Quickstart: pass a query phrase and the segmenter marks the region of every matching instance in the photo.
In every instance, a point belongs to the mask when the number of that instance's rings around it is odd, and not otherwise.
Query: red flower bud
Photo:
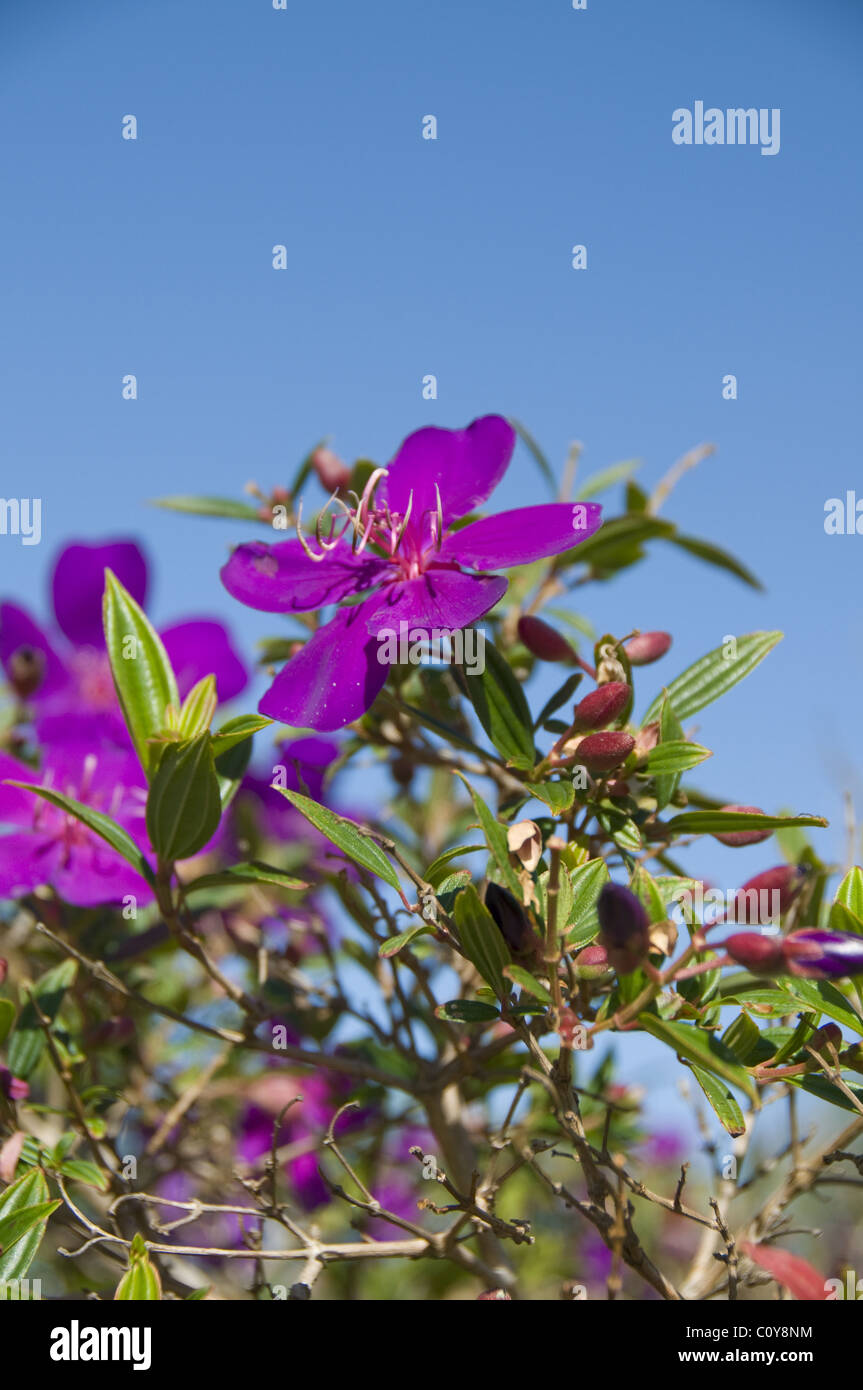
[[[649,664],[661,658],[670,648],[672,641],[671,635],[661,631],[641,632],[624,645],[624,651],[631,665],[638,666]]]
[[[650,944],[648,919],[646,911],[639,898],[624,886],[609,882],[603,888],[598,899],[597,908],[600,925],[598,943],[605,948],[610,966],[620,974],[628,974],[635,970],[648,954]]]
[[[590,980],[598,978],[608,973],[610,969],[607,952],[604,946],[597,944],[593,944],[586,947],[575,957],[574,966],[576,977],[585,980]]]
[[[351,476],[351,471],[343,461],[331,450],[325,447],[319,447],[313,453],[311,459],[312,467],[322,485],[326,491],[331,492],[348,487]]]
[[[635,740],[631,735],[621,732],[598,732],[587,736],[579,743],[575,756],[576,761],[584,765],[591,773],[599,774],[611,771],[624,762],[635,746]]]
[[[577,732],[601,729],[613,722],[621,713],[629,701],[631,690],[626,682],[612,681],[599,686],[584,698],[575,706],[573,718],[573,729]]]
[[[0,1067],[0,1089],[7,1099],[12,1101],[25,1100],[29,1095],[29,1086],[26,1081],[14,1076],[6,1067]]]
[[[843,1041],[842,1031],[838,1024],[832,1022],[828,1022],[815,1030],[808,1041],[807,1046],[817,1052],[826,1054],[828,1061],[830,1057],[831,1049],[835,1048],[837,1052],[841,1048]]]
[[[714,839],[730,847],[740,847],[760,843],[770,838],[772,831],[752,831],[739,830],[730,832],[714,833]],[[745,813],[761,815],[765,813],[758,807],[735,804],[729,804],[720,809],[725,812]]]
[[[787,967],[783,948],[784,942],[779,938],[772,938],[753,932],[737,933],[724,942],[725,950],[730,958],[755,974],[772,975],[787,973]]]
[[[764,925],[775,920],[789,908],[802,884],[806,872],[797,866],[783,864],[762,872],[746,882],[735,894],[730,919],[751,925]]]
[[[573,660],[574,654],[572,646],[559,632],[541,619],[530,615],[525,615],[519,618],[517,628],[519,639],[531,654],[544,661],[553,662]]]

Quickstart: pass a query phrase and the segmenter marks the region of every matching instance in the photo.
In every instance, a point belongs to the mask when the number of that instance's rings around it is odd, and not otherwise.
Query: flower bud
[[[583,980],[592,980],[600,978],[609,973],[610,969],[606,948],[597,944],[593,944],[584,948],[574,959],[574,969],[577,978]]]
[[[740,847],[760,843],[770,838],[772,831],[756,830],[751,831],[741,830],[731,832],[715,833],[714,838],[718,841],[730,847]],[[762,815],[763,811],[758,807],[735,804],[730,804],[720,808],[724,812],[744,813]]]
[[[614,883],[608,883],[603,887],[598,900],[597,908],[600,925],[598,943],[605,948],[610,966],[620,974],[628,974],[635,970],[647,955],[650,945],[650,931],[646,910],[638,897],[625,887]]]
[[[311,456],[311,464],[314,471],[325,490],[331,493],[337,490],[347,488],[351,477],[351,471],[344,462],[330,449],[322,446],[316,449]]]
[[[24,645],[15,650],[8,661],[7,676],[11,687],[18,698],[24,700],[33,695],[40,687],[44,678],[45,658],[44,653],[32,647]]]
[[[635,746],[635,741],[631,735],[621,732],[597,732],[586,737],[579,742],[575,755],[576,762],[583,764],[593,775],[612,771],[625,761]]]
[[[476,1297],[476,1301],[512,1301],[511,1296],[504,1288],[497,1288],[482,1292]]]
[[[646,725],[636,733],[635,750],[637,758],[641,760],[658,745],[660,737],[660,723],[656,721]]]
[[[624,651],[629,661],[632,666],[640,666],[652,663],[661,658],[670,648],[672,641],[671,635],[661,631],[641,632],[624,645]]]
[[[0,1091],[9,1101],[25,1100],[29,1095],[29,1084],[24,1080],[13,1075],[7,1068],[0,1066]]]
[[[768,937],[755,932],[737,933],[723,943],[728,956],[735,962],[743,966],[752,973],[770,976],[787,972],[782,939]]]
[[[805,928],[791,933],[781,943],[788,970],[792,975],[803,978],[823,979],[840,978],[863,973],[863,936],[817,928]]]
[[[783,864],[764,871],[747,881],[734,895],[731,911],[731,919],[748,925],[764,925],[774,921],[789,908],[802,884],[806,871],[798,866]]]
[[[494,882],[488,882],[485,893],[485,904],[507,944],[515,954],[524,954],[536,946],[537,938],[522,906],[510,892]]]
[[[575,706],[573,718],[573,731],[580,732],[601,729],[613,722],[621,713],[629,701],[631,690],[628,684],[618,681],[611,681],[599,686],[585,697]]]
[[[829,1061],[832,1049],[839,1050],[843,1042],[843,1036],[840,1026],[833,1022],[828,1022],[815,1030],[806,1045],[817,1053],[824,1053]]]
[[[549,662],[572,661],[575,654],[571,645],[563,635],[550,625],[541,619],[530,615],[524,615],[519,618],[517,627],[518,637],[526,649],[538,659]]]
[[[524,820],[511,825],[507,831],[507,842],[509,851],[529,873],[534,871],[540,860],[542,853],[542,836],[539,827],[531,820]]]

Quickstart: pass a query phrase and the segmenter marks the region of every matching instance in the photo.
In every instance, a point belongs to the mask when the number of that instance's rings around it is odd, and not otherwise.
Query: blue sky
[[[584,441],[583,472],[636,456],[650,485],[690,446],[711,440],[719,452],[679,486],[666,514],[738,553],[765,581],[761,595],[667,547],[618,582],[588,591],[584,609],[599,631],[662,627],[674,632],[673,653],[641,684],[644,697],[730,633],[780,626],[788,636],[757,674],[701,717],[701,741],[720,750],[699,781],[735,800],[824,812],[835,825],[819,842],[828,856],[842,854],[842,791],[862,792],[857,693],[863,676],[859,590],[863,536],[825,536],[824,501],[863,484],[859,460],[860,278],[859,66],[863,11],[849,0],[590,1],[582,13],[565,0],[366,0],[365,4],[256,0],[149,0],[149,4],[5,0],[0,11],[0,278],[4,308],[0,358],[3,495],[42,496],[44,537],[38,548],[0,537],[0,592],[41,604],[53,555],[66,539],[136,534],[158,563],[152,609],[158,619],[197,611],[228,615],[248,646],[277,622],[242,610],[222,592],[216,574],[229,546],[250,534],[240,525],[170,516],[144,505],[161,492],[236,493],[247,479],[283,483],[310,444],[326,434],[341,453],[386,461],[406,432],[428,422],[456,426],[492,409],[520,417],[558,462],[573,437]],[[672,111],[694,104],[781,108],[781,152],[765,158],[756,147],[678,147],[671,141]],[[699,860],[702,870],[730,885],[776,859],[770,844],[741,857],[716,845]],[[520,451],[496,500],[509,506],[543,499],[535,465]],[[121,119],[131,112],[140,123],[137,142],[121,140]],[[138,375],[139,400],[121,400],[123,374]],[[438,376],[438,401],[421,399],[423,374]],[[588,269],[570,268],[572,244],[588,246]],[[738,376],[739,399],[722,400],[723,374]],[[271,269],[273,244],[288,247],[288,270]],[[420,138],[424,115],[437,116],[438,140]]]

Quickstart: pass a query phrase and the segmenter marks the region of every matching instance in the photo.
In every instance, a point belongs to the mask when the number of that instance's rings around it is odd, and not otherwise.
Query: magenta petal
[[[506,591],[509,582],[501,576],[477,576],[454,569],[431,568],[419,578],[387,586],[380,595],[380,601],[368,619],[369,631],[379,634],[387,628],[399,633],[399,623],[403,621],[414,627],[428,631],[435,629],[458,630],[469,625],[492,608]]]
[[[596,532],[601,524],[601,505],[589,503],[554,503],[513,510],[478,520],[446,536],[438,558],[482,570],[501,568],[528,563],[566,551]]]
[[[41,775],[32,768],[4,752],[0,751],[0,824],[32,826],[36,804],[34,795],[7,783],[13,781],[34,784],[41,782]]]
[[[62,855],[62,848],[53,835],[21,831],[0,836],[0,899],[20,897],[36,888],[53,881],[58,863]]]
[[[450,521],[466,514],[486,500],[505,474],[515,445],[515,431],[504,417],[491,415],[475,420],[464,430],[450,430],[431,426],[418,430],[405,439],[376,494],[381,503],[387,503],[392,511],[405,515],[412,494],[410,531],[423,547],[431,537],[430,518],[437,508],[435,484],[439,487],[445,529]]]
[[[140,606],[145,604],[147,585],[147,567],[145,557],[136,543],[129,541],[116,541],[100,545],[74,544],[65,547],[56,561],[52,581],[54,609],[58,623],[65,636],[76,645],[103,646],[102,603],[105,584],[105,569],[109,567]]]
[[[161,631],[161,637],[176,675],[180,698],[184,699],[193,686],[206,675],[215,674],[218,699],[223,703],[240,694],[249,682],[247,672],[233,645],[227,629],[219,622],[205,619],[176,623]]]
[[[312,561],[295,538],[271,546],[261,542],[249,542],[237,548],[221,571],[222,582],[231,595],[251,608],[271,612],[308,611],[336,603],[377,583],[388,568],[388,562],[366,553],[355,556],[346,542],[341,543],[321,561]]]
[[[3,603],[0,607],[0,661],[8,675],[10,659],[21,648],[28,648],[41,653],[44,663],[43,679],[36,693],[37,698],[54,692],[66,683],[67,671],[46,635],[26,611],[11,603]]]
[[[366,628],[370,613],[377,605],[379,598],[375,597],[360,604],[339,610],[330,622],[318,630],[301,651],[286,664],[257,707],[262,714],[290,725],[322,731],[333,731],[360,717],[370,707],[386,680],[388,666],[378,661],[379,644]]]

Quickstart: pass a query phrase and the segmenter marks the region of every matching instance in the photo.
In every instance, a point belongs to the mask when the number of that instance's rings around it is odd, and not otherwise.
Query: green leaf
[[[15,1022],[16,1012],[14,1004],[9,999],[0,999],[0,1046],[4,1043],[7,1037],[11,1032]]]
[[[215,675],[208,675],[196,683],[186,696],[179,714],[178,730],[182,738],[192,738],[201,733],[208,731],[218,703]]]
[[[204,875],[185,885],[183,890],[185,897],[207,888],[259,883],[276,886],[289,891],[299,891],[309,888],[309,883],[293,876],[273,866],[257,861],[250,861],[241,863],[213,873]]]
[[[788,816],[772,816],[749,813],[705,810],[684,812],[675,816],[666,823],[666,828],[676,834],[688,833],[692,834],[723,833],[738,830],[770,830],[798,826],[825,827],[829,824],[824,818],[810,815]]]
[[[205,1299],[209,1293],[212,1286],[204,1286],[204,1287],[194,1290],[189,1294],[186,1297],[185,1301],[200,1301]]]
[[[535,729],[542,727],[551,716],[562,706],[570,700],[583,679],[583,674],[575,671],[549,699],[543,707],[534,724]]]
[[[547,988],[523,967],[516,964],[505,965],[503,972],[504,976],[512,981],[535,998],[550,1006],[554,1002]]]
[[[548,781],[530,784],[530,791],[532,795],[545,803],[557,817],[573,806],[575,795],[572,780],[568,780]]]
[[[670,702],[667,697],[663,699],[660,716],[660,746],[681,741],[683,737],[683,728]],[[664,809],[674,796],[680,781],[679,773],[670,772],[656,776],[654,786],[657,802],[657,811]]]
[[[722,1042],[743,1065],[751,1065],[755,1057],[762,1036],[757,1025],[747,1013],[741,1013],[731,1023],[722,1036]]]
[[[435,1016],[446,1021],[458,1023],[485,1023],[498,1019],[500,1015],[497,1007],[475,1000],[453,1000],[438,1006],[435,1010]]]
[[[713,755],[711,750],[692,742],[684,740],[670,740],[666,742],[661,742],[649,752],[645,763],[647,771],[653,775],[674,775],[689,770]]]
[[[257,714],[245,714],[229,720],[213,733],[212,740],[214,756],[219,757],[230,749],[252,737],[256,733],[271,725],[273,720]]]
[[[839,990],[827,981],[816,981],[796,978],[792,981],[784,981],[783,986],[788,993],[797,1003],[796,1007],[801,1007],[824,1013],[836,1022],[858,1034],[863,1033],[863,1021]]]
[[[11,1250],[13,1246],[29,1232],[46,1221],[50,1214],[62,1204],[60,1198],[19,1207],[7,1214],[0,1212],[0,1254],[5,1255]]]
[[[464,888],[457,896],[454,907],[454,916],[462,948],[481,975],[500,997],[504,997],[509,993],[503,974],[504,967],[511,963],[510,953],[493,917],[471,884]]]
[[[744,1117],[739,1105],[733,1095],[720,1080],[703,1069],[694,1065],[691,1068],[693,1074],[722,1125],[732,1137],[737,1137],[745,1133],[746,1126]]]
[[[712,543],[700,539],[678,534],[668,539],[675,545],[709,564],[727,571],[751,587],[759,591],[764,588],[755,575],[732,555]]]
[[[487,853],[487,847],[484,843],[480,845],[457,846],[444,851],[428,866],[422,877],[431,887],[436,888],[450,875],[450,865],[452,861],[469,853],[478,852]]]
[[[215,769],[218,781],[222,811],[227,808],[238,791],[251,759],[252,747],[252,739],[246,739],[221,752],[214,750],[215,758]]]
[[[173,495],[153,500],[151,504],[157,507],[178,512],[213,517],[219,517],[247,521],[261,521],[258,507],[231,499],[217,497]]]
[[[863,869],[855,865],[847,873],[838,887],[830,913],[829,924],[832,929],[850,932],[854,934],[863,934]]]
[[[644,1012],[638,1015],[639,1025],[660,1041],[672,1047],[680,1057],[715,1075],[744,1091],[753,1100],[758,1099],[754,1080],[737,1061],[734,1055],[721,1041],[711,1034],[692,1025],[663,1020],[652,1014]]]
[[[598,494],[613,486],[618,482],[626,480],[640,467],[640,460],[635,459],[624,461],[610,466],[588,477],[578,490],[576,494],[576,500],[580,501],[585,500]]]
[[[648,871],[642,865],[638,865],[632,875],[630,882],[630,889],[643,905],[647,913],[649,925],[666,921],[667,915],[665,904],[661,894]]]
[[[180,702],[175,677],[162,641],[140,607],[110,570],[105,570],[106,585],[103,602],[103,623],[107,648],[115,685],[126,722],[142,765],[147,775],[158,759],[158,751],[148,743],[165,729],[168,705],[179,708]]]
[[[355,823],[336,814],[300,793],[274,784],[284,797],[304,815],[307,820],[352,860],[383,880],[397,891],[401,892],[399,880],[393,867],[383,852],[368,835],[364,835]]]
[[[600,893],[605,884],[611,880],[605,860],[593,859],[575,868],[570,875],[574,901],[573,917],[566,930],[567,943],[569,947],[580,947],[590,943],[598,933],[599,925],[596,908]]]
[[[669,684],[666,694],[680,720],[688,718],[724,694],[753,670],[781,639],[783,634],[778,631],[749,633],[736,639],[736,656],[732,658],[725,657],[726,643],[707,654]],[[663,694],[655,698],[644,717],[643,723],[649,723],[658,718],[662,706]]]
[[[457,772],[469,792],[480,826],[486,838],[491,856],[505,883],[516,896],[521,900],[521,885],[510,861],[506,828],[497,819],[484,801],[462,774]]]
[[[162,863],[169,864],[195,855],[215,834],[221,818],[221,799],[209,733],[204,733],[187,742],[165,745],[153,777],[147,801],[146,820],[148,836]]]
[[[600,530],[571,549],[558,555],[553,562],[555,568],[563,568],[574,563],[584,563],[599,571],[617,568],[621,550],[625,552],[624,557],[626,564],[632,563],[639,558],[641,545],[647,540],[657,538],[669,538],[674,535],[676,529],[673,523],[638,513],[611,518],[604,522]]]
[[[26,1080],[35,1069],[46,1046],[46,1039],[32,1000],[28,999],[24,1006],[7,1050],[7,1064],[13,1075]],[[66,992],[74,982],[77,974],[77,961],[67,959],[44,975],[34,984],[29,992],[36,1000],[43,1015],[50,1024],[56,1019]]]
[[[825,1076],[815,1074],[784,1077],[788,1083],[796,1086],[810,1094],[837,1107],[859,1116],[863,1099],[863,1087],[850,1085],[849,1089],[855,1098],[856,1104],[837,1086]]]
[[[0,1220],[4,1220],[16,1212],[48,1201],[49,1190],[44,1174],[38,1167],[34,1167],[6,1188],[0,1197]],[[24,1278],[36,1254],[48,1223],[44,1218],[40,1223],[33,1227],[6,1253],[0,1255],[0,1281]]]
[[[425,923],[410,928],[390,938],[379,947],[379,956],[385,959],[393,957],[413,941],[416,937],[427,934],[433,934],[433,928]]]
[[[536,758],[533,731],[533,723],[523,689],[508,663],[490,640],[484,642],[485,666],[481,673],[473,674],[464,673],[462,686],[470,701],[484,730],[499,753],[513,766],[523,769],[533,768]]]
[[[62,1165],[60,1171],[66,1177],[72,1180],[80,1182],[104,1192],[108,1191],[110,1186],[110,1180],[108,1175],[94,1163],[88,1160],[68,1159]]]
[[[9,785],[14,785],[33,793],[80,821],[109,844],[152,885],[155,881],[153,872],[148,862],[128,833],[108,817],[84,804],[41,785],[10,781]]]

